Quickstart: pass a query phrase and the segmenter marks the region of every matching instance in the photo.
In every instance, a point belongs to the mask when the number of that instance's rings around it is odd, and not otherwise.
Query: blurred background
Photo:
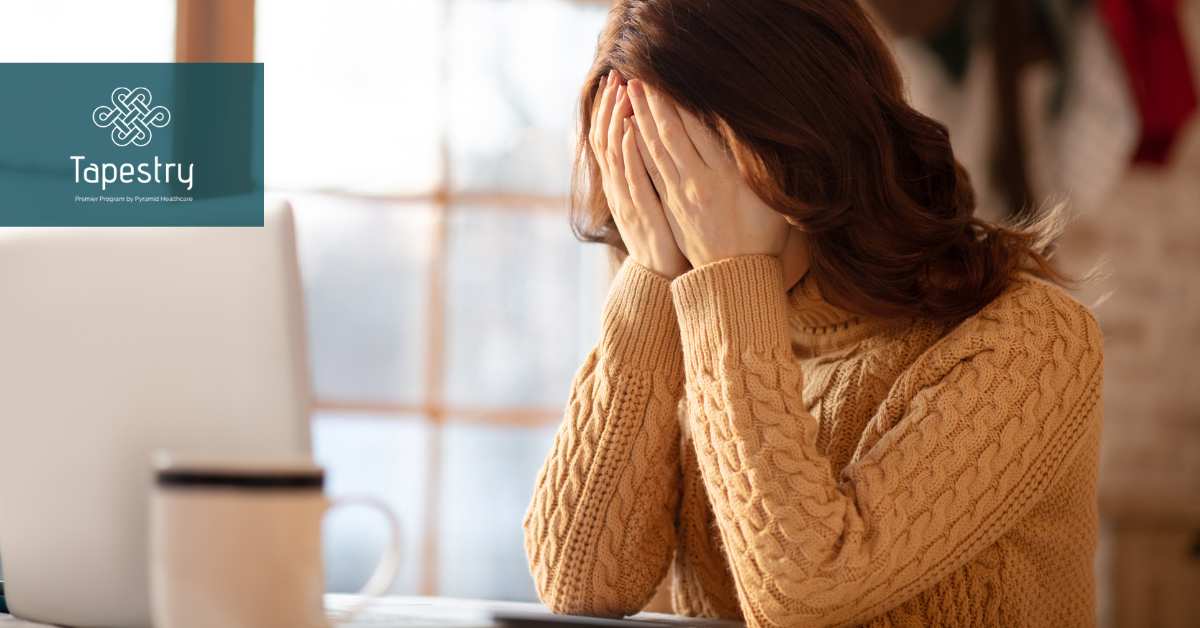
[[[0,0],[0,62],[263,62],[265,67],[267,193],[287,197],[296,209],[316,407],[313,419],[314,455],[327,468],[330,494],[368,493],[383,498],[401,514],[407,551],[394,593],[536,601],[524,554],[521,520],[563,408],[574,372],[598,336],[600,310],[612,271],[605,250],[573,239],[565,213],[573,148],[574,108],[609,3],[577,0]],[[916,106],[949,126],[956,153],[972,175],[985,217],[1018,218],[1050,203],[1069,201],[1077,217],[1060,241],[1059,260],[1070,271],[1083,272],[1107,255],[1110,275],[1077,291],[1101,321],[1107,354],[1098,612],[1103,626],[1196,626],[1200,615],[1200,224],[1200,119],[1195,110],[1200,79],[1200,0],[871,0],[868,5],[892,36]],[[386,527],[371,512],[349,509],[326,520],[326,569],[330,591],[354,591],[365,582],[386,541]]]

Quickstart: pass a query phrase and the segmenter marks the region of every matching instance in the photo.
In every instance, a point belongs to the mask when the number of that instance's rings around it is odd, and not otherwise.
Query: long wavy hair
[[[732,150],[744,179],[763,201],[809,235],[810,276],[830,303],[861,314],[948,320],[972,315],[997,297],[1021,271],[1059,283],[1069,281],[1044,256],[1062,211],[1021,226],[992,224],[975,216],[976,199],[966,170],[955,160],[946,127],[908,105],[903,80],[888,44],[856,0],[615,0],[599,41],[597,56],[579,96],[579,147],[587,147],[594,92],[611,69],[658,89],[717,131]],[[594,154],[585,148],[577,155],[571,205],[572,223],[580,239],[605,243],[626,252],[608,207]]]

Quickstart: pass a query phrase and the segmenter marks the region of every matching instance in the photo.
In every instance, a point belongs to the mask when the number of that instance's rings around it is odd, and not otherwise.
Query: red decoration
[[[1142,134],[1134,161],[1161,164],[1165,162],[1176,136],[1197,106],[1197,96],[1189,63],[1188,54],[1178,21],[1179,0],[1099,0],[1098,7],[1121,54],[1130,84],[1134,92],[1141,118]]]

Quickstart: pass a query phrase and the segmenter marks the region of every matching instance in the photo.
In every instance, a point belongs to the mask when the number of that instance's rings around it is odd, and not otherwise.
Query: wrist
[[[678,249],[670,250],[663,250],[667,247],[658,247],[644,251],[630,252],[630,256],[634,261],[647,270],[667,280],[673,280],[693,267]],[[673,240],[670,245],[674,247]]]
[[[690,367],[700,368],[720,357],[719,347],[724,347],[728,356],[741,356],[746,349],[760,352],[789,351],[787,299],[781,261],[774,256],[750,255],[724,260],[700,267],[671,282],[671,291],[683,339],[684,351]]]
[[[778,258],[777,253],[748,250],[744,252],[740,251],[729,251],[715,252],[704,254],[689,255],[688,259],[692,261],[691,269],[698,269],[740,258],[759,256],[774,257]]]
[[[671,282],[655,273],[631,257],[625,262],[617,273],[604,308],[601,343],[607,357],[615,362],[651,371],[663,368],[681,370],[680,334],[671,293]]]

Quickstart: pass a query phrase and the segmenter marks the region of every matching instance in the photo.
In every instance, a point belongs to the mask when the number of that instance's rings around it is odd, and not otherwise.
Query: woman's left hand
[[[733,257],[758,254],[778,256],[783,252],[791,227],[782,216],[766,205],[744,182],[732,153],[718,136],[697,118],[639,80],[628,82],[628,91],[634,110],[634,128],[643,141],[638,143],[645,155],[646,166],[661,199],[673,218],[677,242],[686,258],[696,267]]]

